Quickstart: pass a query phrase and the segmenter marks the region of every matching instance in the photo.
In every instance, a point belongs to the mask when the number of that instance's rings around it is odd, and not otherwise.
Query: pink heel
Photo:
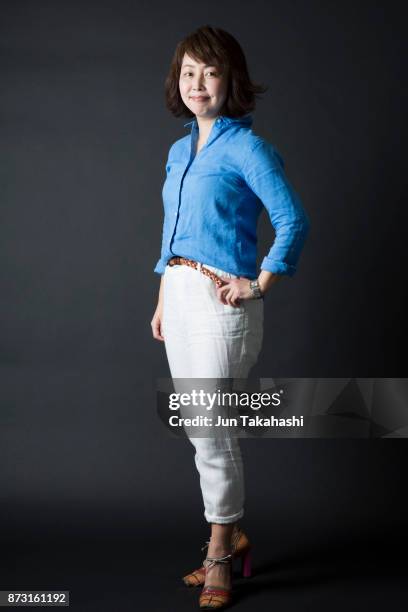
[[[247,578],[251,577],[252,573],[251,562],[251,549],[249,549],[242,555],[241,565],[242,577]]]

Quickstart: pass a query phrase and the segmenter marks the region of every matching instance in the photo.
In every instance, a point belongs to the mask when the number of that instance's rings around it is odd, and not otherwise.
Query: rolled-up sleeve
[[[154,272],[161,275],[164,274],[165,270],[165,265],[162,260],[161,258],[157,263],[154,269]]]
[[[170,254],[168,246],[168,225],[169,221],[168,216],[166,218],[165,205],[163,192],[162,190],[163,200],[163,222],[161,238],[161,245],[160,258],[157,262],[154,268],[154,272],[161,275],[165,273],[165,270]],[[171,165],[172,154],[176,143],[173,143],[170,148],[165,165],[166,181],[170,171]]]
[[[251,149],[244,166],[244,177],[247,184],[260,200],[265,207],[269,215],[271,223],[275,231],[275,239],[268,253],[262,260],[261,269],[269,271],[273,273],[291,276],[295,274],[300,255],[310,228],[310,220],[297,194],[289,183],[284,171],[284,163],[274,146],[263,139],[259,139]]]
[[[164,260],[164,245],[165,247],[164,238],[164,223],[163,225],[162,236],[161,255],[160,259],[157,262],[155,267],[154,268],[154,272],[161,275],[164,273],[165,269],[166,263]]]

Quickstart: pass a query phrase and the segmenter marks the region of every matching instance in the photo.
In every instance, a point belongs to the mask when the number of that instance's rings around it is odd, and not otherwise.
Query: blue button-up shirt
[[[195,154],[199,130],[196,117],[183,126],[191,126],[191,133],[177,140],[170,148],[166,165],[166,178],[162,190],[164,213],[161,256],[153,271],[163,275],[168,259],[176,255],[186,257],[218,268],[235,275],[256,279],[257,237],[256,232],[258,218],[264,206],[267,210],[275,233],[275,239],[269,251],[262,260],[261,269],[275,273],[293,276],[309,227],[309,219],[296,193],[290,184],[284,172],[284,162],[274,146],[252,131],[252,114],[237,118],[221,116],[215,120],[205,145]]]

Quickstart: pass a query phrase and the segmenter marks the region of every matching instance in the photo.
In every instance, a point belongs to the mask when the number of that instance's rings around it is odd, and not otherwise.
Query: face
[[[221,73],[219,69],[214,65],[207,65],[197,62],[187,54],[185,54],[182,63],[180,74],[179,83],[180,95],[185,105],[197,116],[204,118],[213,118],[220,114],[222,108],[227,96],[227,77],[225,73]]]

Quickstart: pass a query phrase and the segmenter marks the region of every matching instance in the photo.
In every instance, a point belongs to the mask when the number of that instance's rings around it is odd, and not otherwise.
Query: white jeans
[[[167,357],[172,378],[246,378],[257,359],[261,348],[263,335],[263,299],[242,300],[238,308],[223,304],[217,299],[215,282],[199,271],[185,265],[176,265],[171,267],[167,265],[164,274],[162,331],[164,337]],[[238,438],[226,436],[222,438],[189,438],[196,450],[195,461],[199,476],[205,511],[204,516],[209,523],[232,523],[244,516],[244,479],[242,458]],[[219,275],[233,278],[237,276],[208,265],[202,264]]]

